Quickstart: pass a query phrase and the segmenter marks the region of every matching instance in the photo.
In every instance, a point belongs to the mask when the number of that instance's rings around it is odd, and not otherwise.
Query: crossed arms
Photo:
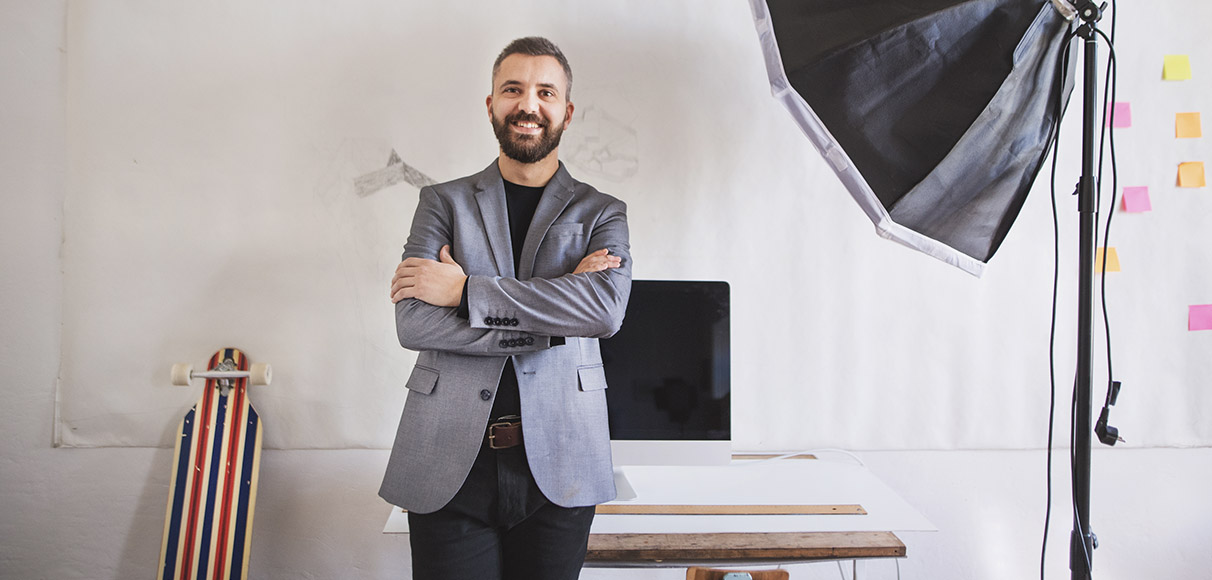
[[[391,283],[390,296],[396,307],[397,330],[401,345],[411,350],[428,350],[492,356],[510,355],[549,348],[551,337],[603,337],[613,335],[621,323],[630,289],[630,273],[625,206],[616,200],[594,219],[587,246],[598,249],[583,257],[572,272],[552,278],[514,279],[494,276],[468,275],[451,254],[450,221],[454,219],[452,209],[431,190],[423,190],[403,262],[396,267]],[[458,316],[456,308],[466,292],[469,318]],[[508,318],[512,324],[501,326],[492,322],[494,316]]]
[[[415,257],[407,258],[397,266],[391,284],[391,299],[394,304],[406,298],[415,298],[434,306],[455,307],[460,304],[462,293],[468,277],[461,266],[454,261],[450,254],[450,248],[448,244],[441,247],[438,261]],[[609,248],[602,248],[584,257],[572,273],[598,272],[621,266],[621,257],[609,255]]]

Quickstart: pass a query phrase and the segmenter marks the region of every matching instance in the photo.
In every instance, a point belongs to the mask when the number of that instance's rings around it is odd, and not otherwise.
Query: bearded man
[[[408,396],[379,495],[408,511],[414,580],[571,580],[580,576],[595,505],[615,498],[604,390],[606,383],[597,339],[613,335],[621,325],[632,283],[625,203],[572,178],[558,157],[560,138],[572,121],[571,68],[559,48],[545,38],[529,37],[512,41],[495,60],[486,110],[501,148],[497,160],[475,175],[422,189],[404,254],[390,285],[400,345],[420,354],[407,382]]]

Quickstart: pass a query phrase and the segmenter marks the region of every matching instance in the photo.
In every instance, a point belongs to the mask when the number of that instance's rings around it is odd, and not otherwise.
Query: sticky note
[[[1122,209],[1127,212],[1144,212],[1151,211],[1151,203],[1147,186],[1133,186],[1123,188],[1123,194]]]
[[[1177,183],[1178,187],[1205,187],[1205,174],[1203,162],[1186,162],[1180,164],[1178,168],[1178,176]]]
[[[1116,102],[1108,113],[1106,121],[1106,125],[1116,128],[1126,128],[1131,127],[1131,107],[1129,102]]]
[[[1163,80],[1189,80],[1191,77],[1191,71],[1189,57],[1188,55],[1165,55],[1164,59],[1163,76]]]
[[[1176,114],[1176,138],[1197,138],[1202,137],[1200,112],[1191,112],[1189,113],[1180,113]]]
[[[1117,253],[1115,247],[1109,247],[1106,252],[1106,272],[1120,272],[1120,266]],[[1097,273],[1101,273],[1103,270],[1104,248],[1097,248],[1095,257],[1094,270]]]
[[[1205,305],[1193,305],[1189,306],[1189,331],[1206,330],[1212,330],[1212,303]]]

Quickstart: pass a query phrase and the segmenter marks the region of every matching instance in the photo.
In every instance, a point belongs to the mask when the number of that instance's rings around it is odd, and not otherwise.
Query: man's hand
[[[576,274],[587,272],[595,272],[617,267],[621,266],[621,257],[608,255],[609,250],[605,248],[591,253],[582,259],[576,268],[573,273]]]
[[[439,252],[439,261],[421,258],[411,257],[400,263],[396,270],[391,283],[391,299],[394,304],[406,298],[415,298],[434,306],[455,307],[459,305],[467,278],[461,266],[453,260],[450,254],[450,245],[444,245]]]

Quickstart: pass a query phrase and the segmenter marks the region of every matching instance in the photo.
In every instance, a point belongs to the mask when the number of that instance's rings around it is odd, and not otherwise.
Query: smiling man
[[[595,505],[614,498],[602,361],[597,339],[615,334],[621,324],[630,292],[631,269],[625,204],[572,178],[557,156],[561,135],[572,121],[571,70],[562,52],[547,39],[531,37],[510,42],[494,63],[487,113],[501,149],[497,159],[479,174],[422,189],[405,252],[390,285],[400,344],[420,354],[405,387],[410,391],[379,495],[408,510],[414,580],[570,580],[579,577]]]

